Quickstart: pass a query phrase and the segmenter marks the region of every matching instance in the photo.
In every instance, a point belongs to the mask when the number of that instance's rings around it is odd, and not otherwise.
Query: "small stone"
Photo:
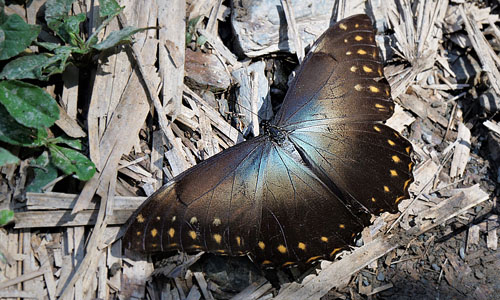
[[[364,277],[362,282],[364,286],[369,286],[370,285],[369,281],[365,278]]]
[[[462,260],[465,260],[465,251],[464,247],[460,247],[459,251],[459,255]]]
[[[295,53],[295,46],[293,42],[289,37],[290,33],[287,27],[286,18],[279,0],[246,0],[244,1],[232,1],[231,22],[239,50],[245,55],[249,57],[255,57],[278,51]],[[297,30],[304,46],[310,44],[322,33],[329,27],[332,13],[336,1],[332,0],[324,0],[320,1],[310,0],[303,0],[301,1],[290,1],[291,8],[295,15]],[[354,14],[363,12],[364,3],[362,6],[359,1],[346,1],[346,10]]]
[[[199,88],[207,88],[216,92],[226,90],[230,85],[230,75],[226,70],[222,62],[218,59],[216,55],[199,51],[193,51],[188,48],[186,50],[185,72],[187,80],[187,84]]]
[[[436,263],[433,263],[431,266],[433,270],[437,271],[437,272],[441,271],[440,265],[439,267]]]
[[[383,272],[379,272],[376,277],[378,279],[376,280],[383,281],[385,280],[385,276]]]
[[[485,276],[480,270],[476,269],[475,273],[475,277],[479,279],[481,279],[485,277]]]

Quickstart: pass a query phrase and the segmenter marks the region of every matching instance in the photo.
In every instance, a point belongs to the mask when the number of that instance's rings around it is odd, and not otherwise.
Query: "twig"
[[[288,26],[289,33],[289,37],[291,37],[294,43],[296,53],[298,58],[299,64],[303,61],[305,55],[304,48],[302,45],[302,41],[300,36],[298,32],[298,28],[295,19],[294,13],[289,1],[290,0],[281,0],[282,7],[283,9]]]

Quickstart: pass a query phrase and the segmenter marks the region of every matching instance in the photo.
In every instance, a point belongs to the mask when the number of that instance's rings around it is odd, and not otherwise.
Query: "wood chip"
[[[469,160],[470,151],[471,145],[471,132],[463,123],[459,123],[458,128],[457,145],[456,145],[454,154],[450,169],[450,177],[454,178],[455,177],[459,177],[463,176],[466,166]]]

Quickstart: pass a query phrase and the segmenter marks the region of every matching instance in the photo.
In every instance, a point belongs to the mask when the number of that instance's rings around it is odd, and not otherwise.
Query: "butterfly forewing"
[[[280,137],[270,133],[232,147],[184,172],[146,200],[129,220],[124,242],[126,248],[146,252],[177,250],[190,251],[203,250],[222,254],[237,255],[248,254],[263,266],[285,266],[299,262],[310,262],[320,258],[331,258],[340,250],[352,244],[356,235],[369,223],[371,214],[383,211],[397,212],[397,203],[408,196],[407,189],[412,180],[411,144],[394,130],[380,123],[391,116],[394,108],[388,84],[384,77],[370,19],[365,15],[356,15],[340,22],[328,29],[312,47],[287,94],[281,108],[271,126],[281,133]]]

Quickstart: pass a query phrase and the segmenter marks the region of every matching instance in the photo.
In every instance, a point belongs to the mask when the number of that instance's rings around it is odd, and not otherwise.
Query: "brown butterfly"
[[[399,201],[408,197],[408,187],[412,180],[411,144],[396,131],[381,123],[393,114],[394,106],[377,47],[371,21],[367,15],[355,15],[339,22],[328,29],[315,43],[306,57],[276,116],[271,122],[264,134],[225,150],[193,167],[176,177],[147,199],[129,219],[124,239],[124,247],[141,252],[155,252],[177,250],[189,252],[199,250],[230,255],[249,255],[262,266],[284,266],[332,257],[342,249],[352,244],[356,235],[370,223],[370,215],[386,211],[396,212]]]

